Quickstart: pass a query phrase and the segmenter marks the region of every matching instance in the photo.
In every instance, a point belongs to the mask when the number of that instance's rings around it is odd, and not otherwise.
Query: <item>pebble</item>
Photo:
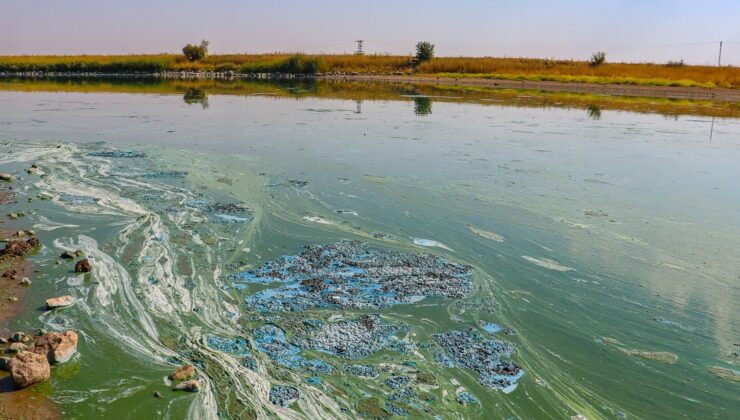
[[[48,299],[45,302],[48,309],[54,309],[67,307],[73,304],[75,301],[74,297],[67,295],[64,296]]]
[[[31,284],[31,282],[29,278],[25,277],[20,281],[20,285],[21,284],[25,286],[30,286]]]

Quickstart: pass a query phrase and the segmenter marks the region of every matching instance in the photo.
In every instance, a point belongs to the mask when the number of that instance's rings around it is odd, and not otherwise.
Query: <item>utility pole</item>
[[[357,50],[355,51],[355,55],[364,55],[363,46],[363,44],[364,40],[357,40],[355,41],[357,44]]]
[[[721,65],[721,61],[722,47],[723,42],[721,41],[720,40],[719,47],[718,63],[718,67],[722,66]]]

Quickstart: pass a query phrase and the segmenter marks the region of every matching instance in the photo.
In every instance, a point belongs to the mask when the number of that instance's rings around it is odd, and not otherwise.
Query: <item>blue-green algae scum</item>
[[[0,171],[15,174],[16,203],[4,206],[5,212],[23,212],[26,216],[3,224],[34,229],[43,247],[29,258],[35,271],[21,314],[11,320],[6,331],[77,330],[81,340],[74,360],[53,367],[51,381],[34,387],[29,396],[49,402],[61,418],[353,418],[618,419],[737,418],[740,411],[740,124],[739,120],[572,109],[485,105],[400,95],[395,99],[357,102],[339,99],[215,95],[194,104],[175,95],[112,93],[36,93],[0,92]],[[168,375],[182,364],[194,365],[202,388],[196,393],[174,391]],[[92,261],[93,272],[80,277],[58,255],[79,249]],[[73,295],[76,305],[60,310],[39,309],[46,298]]]

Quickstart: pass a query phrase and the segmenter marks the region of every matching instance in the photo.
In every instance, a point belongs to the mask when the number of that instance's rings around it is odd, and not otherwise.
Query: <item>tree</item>
[[[199,45],[188,44],[182,49],[183,53],[189,61],[195,61],[199,60],[203,58],[207,55],[209,42],[203,39]]]
[[[434,44],[426,41],[419,41],[416,46],[416,59],[417,63],[419,63],[432,60],[434,57]]]
[[[602,51],[600,51],[592,54],[591,58],[589,62],[590,66],[595,67],[605,63],[606,57],[606,53]]]

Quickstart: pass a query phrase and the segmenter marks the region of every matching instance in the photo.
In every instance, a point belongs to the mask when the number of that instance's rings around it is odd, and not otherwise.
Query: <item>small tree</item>
[[[203,39],[199,45],[188,44],[182,49],[183,53],[189,61],[197,61],[203,58],[207,55],[209,42]]]
[[[605,63],[606,57],[606,53],[602,51],[600,51],[592,54],[591,58],[589,62],[590,66],[595,67],[599,66]]]
[[[416,60],[418,64],[423,62],[432,60],[434,57],[434,50],[435,46],[431,43],[426,41],[419,41],[416,46]]]

